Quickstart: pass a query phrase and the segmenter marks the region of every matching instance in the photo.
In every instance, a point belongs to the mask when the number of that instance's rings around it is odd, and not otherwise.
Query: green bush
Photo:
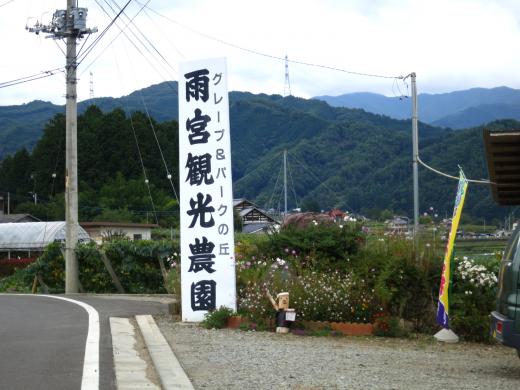
[[[229,318],[234,314],[233,310],[227,307],[222,306],[214,311],[211,311],[205,314],[204,319],[201,323],[202,326],[209,329],[220,329],[225,327]]]
[[[170,241],[131,241],[123,240],[107,242],[101,248],[105,253],[121,283],[127,293],[165,293],[164,281],[160,269],[159,258],[167,261],[175,249]],[[30,290],[35,275],[39,274],[51,293],[63,293],[65,288],[65,264],[61,249],[61,244],[54,243],[47,246],[43,254],[38,258],[36,262],[12,276],[4,279],[0,283],[0,291],[14,291],[25,292]],[[100,250],[93,242],[85,245],[78,245],[76,251],[79,268],[79,278],[85,292],[108,293],[117,291],[114,284],[102,260]],[[42,286],[39,286],[39,292],[43,291]]]
[[[291,225],[271,234],[269,241],[259,243],[258,247],[261,253],[273,258],[281,257],[289,261],[298,267],[307,268],[319,271],[336,270],[348,270],[348,260],[357,253],[364,240],[360,226],[351,224],[340,226],[333,224],[311,224],[303,229]]]
[[[490,341],[489,323],[489,314],[494,309],[497,292],[498,281],[497,276],[500,262],[496,259],[491,259],[482,264],[479,264],[473,260],[466,258],[460,259],[455,259],[453,270],[453,282],[450,294],[450,325],[458,335],[467,340],[480,341]]]

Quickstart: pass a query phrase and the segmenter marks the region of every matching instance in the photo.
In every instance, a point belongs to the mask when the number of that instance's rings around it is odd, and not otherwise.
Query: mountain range
[[[418,94],[418,119],[435,126],[459,129],[477,126],[501,119],[520,119],[520,90],[504,87],[499,87],[490,89],[478,88],[439,94]],[[336,96],[317,96],[316,99],[322,100],[335,107],[358,108],[366,111],[391,117],[397,119],[407,119],[411,117],[411,98],[406,96],[396,97],[389,97],[372,93],[352,93]]]
[[[385,209],[411,216],[412,207],[411,148],[411,122],[357,109],[334,107],[321,100],[239,92],[230,92],[230,109],[234,196],[249,198],[263,207],[277,209],[282,201],[282,157],[285,149],[288,156],[289,207],[294,208],[313,201],[325,209],[335,207],[373,215]],[[123,110],[98,119],[100,114],[90,109],[90,115],[78,121],[86,129],[96,129],[96,140],[85,133],[79,140],[79,149],[93,147],[80,144],[83,139],[98,145],[97,158],[83,165],[92,179],[83,184],[95,194],[119,172],[128,180],[137,180],[142,174],[137,166],[131,169],[115,159],[121,157],[120,149],[125,151],[128,161],[138,161],[138,155],[130,156],[132,134],[124,139],[125,128],[111,126],[109,122],[116,118],[119,126],[124,126],[125,112],[146,111],[158,122],[175,121],[177,116],[177,83],[161,83],[118,99],[100,98],[80,103],[79,111],[85,113],[90,104],[94,104],[106,113],[120,106]],[[462,166],[470,179],[488,177],[483,148],[481,126],[456,131],[420,123],[420,153],[423,160],[434,167],[453,175],[458,175],[458,165]],[[37,145],[37,155],[19,157],[20,164],[31,165],[19,170],[27,173],[31,168],[39,175],[48,177],[55,168],[55,159],[49,159],[47,166],[40,161],[47,155],[55,155],[59,141],[46,139],[39,142],[43,127],[58,132],[57,120],[49,121],[55,112],[63,112],[63,107],[41,102],[33,102],[22,106],[0,107],[0,119],[9,111],[12,125],[20,130],[10,133],[19,139],[11,144],[11,153],[23,146]],[[437,175],[420,167],[420,203],[423,208],[432,208],[443,217],[451,214],[457,182]],[[500,219],[508,210],[494,205],[488,186],[471,184],[465,210],[473,218]],[[23,176],[5,173],[7,167],[16,173],[16,154],[15,158],[7,157],[0,166],[0,191],[34,188],[28,173]],[[168,164],[178,173],[178,162],[175,153],[175,136],[163,132],[164,139],[168,140]],[[499,120],[488,125],[494,129],[520,128],[519,121]],[[157,174],[157,188],[169,188],[163,176]],[[158,157],[151,142],[146,160]],[[4,122],[0,120],[0,137],[5,137]],[[48,191],[51,187],[47,184],[37,191]],[[163,128],[176,129],[177,123]],[[139,131],[145,136],[145,127]],[[103,137],[111,139],[108,144]]]

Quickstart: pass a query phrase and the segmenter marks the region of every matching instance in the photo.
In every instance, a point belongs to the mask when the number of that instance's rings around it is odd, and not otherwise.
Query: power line
[[[122,28],[118,26],[120,31],[119,32],[101,52],[95,57],[93,61],[89,63],[89,65],[85,67],[85,69],[82,73],[82,74],[92,66],[101,56],[117,39],[121,34],[125,34],[126,37],[133,43],[126,35],[124,31],[128,26],[139,14],[143,9],[142,7],[127,24],[125,24]],[[112,17],[97,0],[95,0],[98,5],[106,15],[110,18]]]
[[[0,8],[7,5],[12,2],[16,0],[10,0],[2,4],[0,4]]]
[[[175,69],[168,61],[163,55],[141,30],[139,28],[133,21],[134,17],[129,23],[133,25],[133,26],[137,31],[152,48],[170,68],[171,69],[176,73],[177,73]],[[140,8],[139,13],[144,10],[145,7],[149,4],[151,0],[149,0]],[[131,29],[130,31],[139,41],[142,45],[146,48],[146,47],[142,42]],[[106,2],[113,11],[114,11],[112,7],[108,4],[106,0],[105,0],[105,4]],[[116,4],[114,0],[111,1],[118,7],[117,2]],[[124,13],[123,14],[128,18],[126,19],[131,19]]]
[[[76,59],[78,62],[76,66],[79,67],[79,66],[95,47],[113,25],[120,16],[131,2],[133,0],[128,0],[121,10],[111,21],[107,26],[91,44],[86,48],[84,52],[79,53],[76,57]]]
[[[174,49],[178,54],[178,55],[184,59],[187,57],[179,50],[179,49],[168,37],[169,34],[164,32],[161,28],[149,14],[144,9],[144,14],[149,18],[150,22],[154,24],[161,34],[168,42]]]
[[[179,22],[167,16],[162,14],[147,6],[145,7],[157,15],[183,28],[201,36],[227,46],[253,54],[281,61],[286,61],[286,58],[262,52],[244,47],[218,38],[212,36],[194,29]],[[403,79],[406,77],[401,75],[397,76],[385,75],[353,71],[336,67],[302,61],[296,60],[287,60],[287,62],[302,65],[332,70],[349,74],[360,76],[390,79]],[[135,0],[137,4],[143,5],[137,0]]]
[[[442,172],[428,165],[421,160],[419,156],[417,156],[417,161],[426,168],[440,175],[451,179],[458,180],[461,178]],[[490,184],[495,185],[497,184],[488,180],[483,180],[465,179],[469,182],[480,184]]]
[[[134,41],[134,39],[132,39],[127,35],[125,31],[130,24],[133,24],[133,21],[139,14],[144,8],[144,5],[135,16],[122,28],[119,27],[120,31],[117,35],[103,50],[85,69],[82,74],[104,53],[106,49],[110,47],[115,40],[122,34],[124,35],[137,51],[148,63],[167,84],[169,86],[173,89],[172,82],[163,76],[162,74],[150,60],[149,57],[154,57],[154,55],[133,31],[129,29],[129,30],[137,40],[150,54],[150,56],[145,55],[139,48]],[[103,11],[106,15],[110,17],[110,15],[99,2],[95,0],[98,5]],[[171,64],[168,64],[170,67],[171,69]]]
[[[65,68],[61,67],[62,68],[57,68],[45,71],[39,72],[39,73],[3,82],[0,83],[0,88],[4,88],[33,81],[44,78],[56,75],[59,72],[63,72]]]

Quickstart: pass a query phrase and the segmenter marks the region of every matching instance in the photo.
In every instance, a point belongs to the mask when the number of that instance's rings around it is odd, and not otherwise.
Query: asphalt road
[[[0,390],[35,389],[48,390],[67,389],[81,389],[81,384],[86,340],[88,328],[88,314],[83,308],[71,302],[46,297],[26,295],[0,295]],[[100,327],[99,364],[100,369],[99,382],[99,389],[116,389],[111,338],[109,324],[109,317],[129,317],[139,314],[159,314],[168,312],[167,304],[132,298],[104,298],[89,296],[75,295],[66,297],[87,303],[98,311]]]

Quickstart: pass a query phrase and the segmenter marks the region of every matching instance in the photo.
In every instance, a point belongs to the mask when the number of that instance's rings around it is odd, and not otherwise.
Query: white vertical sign
[[[236,310],[236,292],[234,246],[233,209],[229,113],[226,60],[222,58],[180,63],[179,81],[179,152],[180,206],[182,321],[201,321],[208,311],[224,306]]]

